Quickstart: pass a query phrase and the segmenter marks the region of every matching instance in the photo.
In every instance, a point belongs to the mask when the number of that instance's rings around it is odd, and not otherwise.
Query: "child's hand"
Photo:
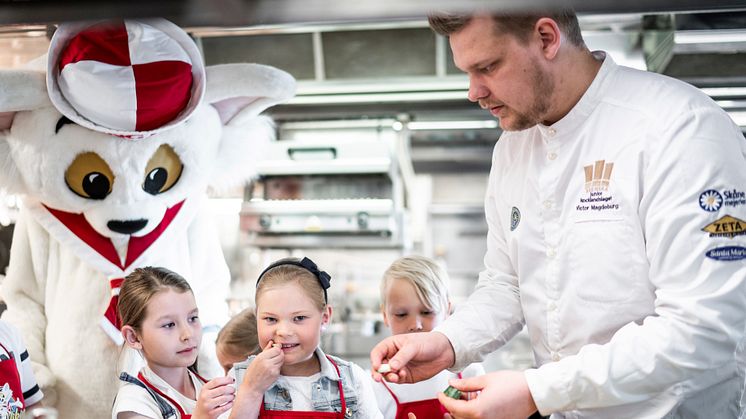
[[[284,362],[284,354],[280,348],[272,346],[274,342],[270,340],[267,345],[261,353],[257,355],[247,368],[243,381],[241,384],[242,388],[249,389],[255,394],[262,394],[276,381],[280,374],[280,370]]]
[[[234,377],[224,376],[226,377],[219,377],[209,381],[202,387],[198,396],[196,407],[192,416],[195,419],[214,419],[231,408],[235,397]]]

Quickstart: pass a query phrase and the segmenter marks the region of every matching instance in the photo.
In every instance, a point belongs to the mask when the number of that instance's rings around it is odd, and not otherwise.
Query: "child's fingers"
[[[214,397],[210,402],[210,406],[214,409],[222,406],[233,401],[235,397],[233,394],[225,394],[227,395],[222,395],[218,397]]]
[[[222,377],[218,377],[211,380],[206,383],[203,388],[208,389],[214,389],[223,386],[235,383],[235,378],[228,376],[224,376]]]
[[[232,408],[233,404],[233,401],[230,401],[226,403],[209,410],[209,414],[214,417],[216,417],[227,411]]]

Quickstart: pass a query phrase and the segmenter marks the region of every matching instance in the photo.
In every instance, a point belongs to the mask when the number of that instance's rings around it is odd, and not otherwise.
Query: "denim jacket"
[[[339,377],[341,377],[343,390],[347,408],[345,417],[352,418],[356,416],[358,409],[358,396],[355,386],[350,362],[331,356],[339,371],[339,376],[336,369],[321,349],[317,348],[315,352],[321,364],[320,378],[312,383],[309,392],[311,396],[314,411],[323,412],[340,412],[342,407],[338,386]],[[287,386],[285,377],[281,375],[277,380],[264,394],[264,407],[268,410],[288,411],[292,410],[292,401]],[[233,368],[237,383],[241,382],[248,366],[256,356],[251,356],[246,361],[234,364]]]

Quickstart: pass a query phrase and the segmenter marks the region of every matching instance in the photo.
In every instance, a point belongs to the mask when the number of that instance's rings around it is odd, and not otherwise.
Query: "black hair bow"
[[[300,261],[300,265],[308,270],[316,276],[319,282],[324,290],[330,288],[330,283],[331,277],[328,273],[324,271],[320,271],[317,266],[313,261],[306,257],[305,257]]]

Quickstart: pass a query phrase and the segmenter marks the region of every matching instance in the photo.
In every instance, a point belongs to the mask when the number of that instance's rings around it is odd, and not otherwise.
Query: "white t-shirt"
[[[290,398],[293,402],[293,411],[313,411],[313,404],[309,390],[312,386],[313,383],[321,378],[321,372],[309,376],[284,376],[285,380],[286,388],[289,392]]]
[[[133,412],[150,418],[161,419],[161,412],[156,401],[146,390],[139,386],[124,381],[117,394],[112,411],[112,419],[117,419],[119,412]],[[146,366],[142,371],[144,378],[160,391],[178,403],[185,413],[190,414],[193,412],[196,406],[196,401],[185,396],[177,391]],[[189,375],[195,388],[195,394],[198,395],[204,383],[189,370]],[[178,416],[178,409],[173,406],[176,411]]]
[[[4,351],[0,347],[0,356],[4,359],[10,359],[11,355],[7,351],[11,352],[16,364],[19,373],[22,391],[26,406],[32,405],[38,402],[43,398],[43,394],[38,386],[33,373],[29,356],[25,346],[17,329],[12,325],[4,321],[0,321],[0,343],[8,350]],[[18,399],[19,395],[11,395],[14,399]],[[1,386],[5,383],[0,383]]]
[[[449,386],[448,381],[454,378],[458,378],[458,374],[445,370],[427,380],[412,384],[399,384],[386,382],[386,386],[396,395],[400,403],[405,403],[433,399],[437,398],[437,394],[445,390]],[[382,383],[373,381],[373,386],[379,409],[383,415],[384,419],[395,419],[397,410],[396,402],[390,393]],[[462,372],[462,378],[468,378],[483,375],[485,372],[481,363],[476,363],[468,365]]]

